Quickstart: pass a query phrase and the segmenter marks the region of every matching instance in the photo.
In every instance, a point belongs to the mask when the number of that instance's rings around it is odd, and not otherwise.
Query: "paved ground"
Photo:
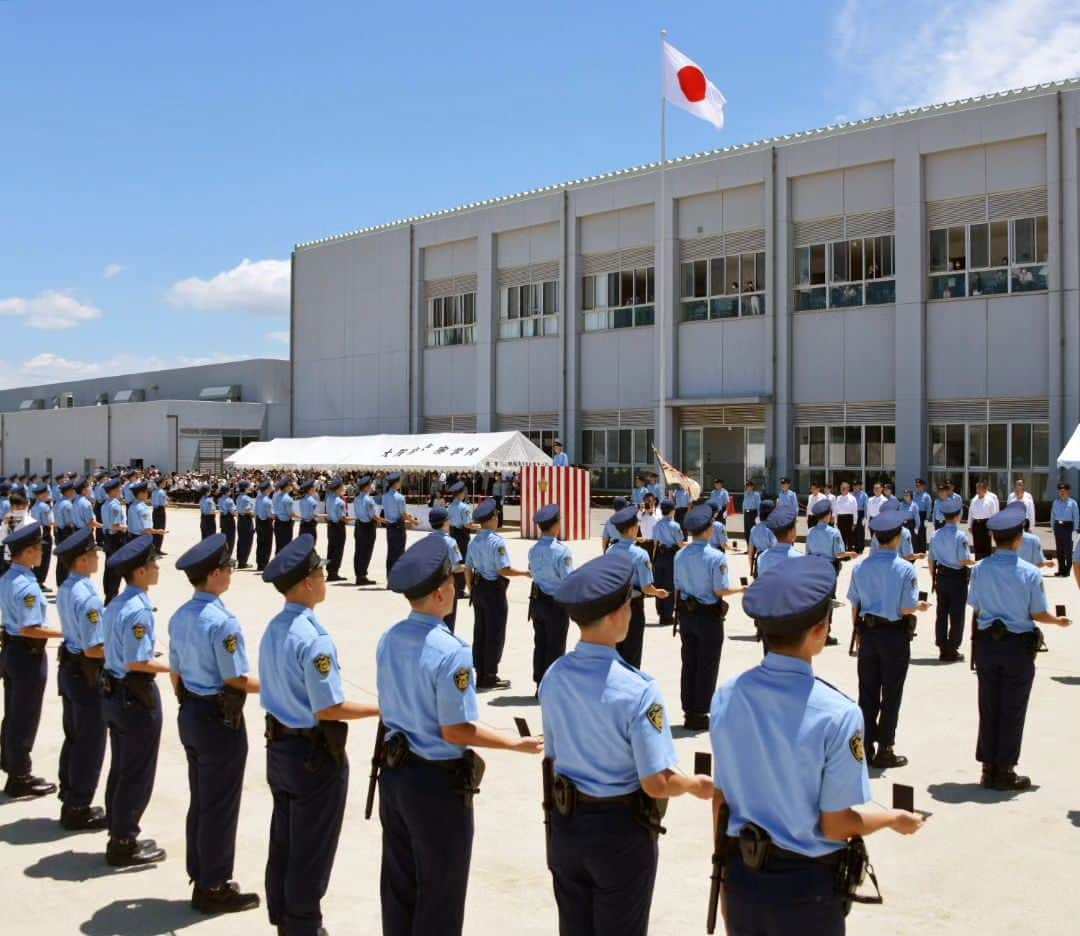
[[[917,806],[933,812],[922,833],[908,839],[884,831],[870,840],[870,851],[885,893],[884,907],[855,908],[849,921],[852,934],[968,934],[1061,933],[1074,930],[1080,899],[1075,882],[1080,863],[1080,722],[1076,717],[1080,679],[1080,629],[1049,632],[1050,654],[1040,655],[1021,767],[1032,775],[1037,788],[1018,796],[981,791],[975,759],[976,681],[965,665],[939,666],[934,649],[932,611],[921,618],[900,721],[897,749],[911,757],[911,766],[872,780],[876,800],[888,803],[893,780],[915,785]],[[155,794],[144,821],[144,834],[156,838],[170,853],[167,862],[149,869],[115,873],[104,863],[102,834],[68,834],[59,828],[57,801],[0,801],[0,866],[6,933],[148,936],[173,932],[200,936],[270,931],[263,910],[232,918],[205,919],[191,912],[183,859],[183,817],[187,803],[185,762],[175,729],[175,701],[165,691],[166,721]],[[537,936],[557,932],[550,880],[544,864],[538,759],[491,752],[478,815],[465,931]],[[365,722],[351,732],[352,786],[342,839],[325,909],[327,927],[334,934],[379,932],[378,883],[380,826],[361,817],[374,724]],[[703,933],[710,850],[708,804],[687,797],[670,805],[652,914],[653,934]],[[404,601],[383,590],[334,586],[318,614],[337,642],[348,689],[357,700],[373,697],[375,641],[387,626],[403,615]],[[540,728],[530,677],[531,629],[526,620],[527,585],[515,581],[510,587],[511,619],[503,674],[514,681],[510,692],[481,695],[481,718],[490,726],[512,731],[515,714]],[[264,776],[260,711],[249,703],[250,750],[239,834],[238,880],[260,891],[271,802]],[[165,634],[169,614],[188,594],[188,586],[170,564],[197,535],[197,514],[173,509],[162,583],[152,596],[159,609],[159,634]],[[280,608],[279,596],[252,573],[242,572],[225,600],[243,620],[254,658],[265,622]],[[644,665],[659,681],[677,723],[679,648],[669,631],[657,628],[647,633]],[[737,600],[733,604],[720,674],[724,679],[756,664],[761,654]],[[52,674],[35,755],[35,770],[54,779],[60,740],[60,707]],[[821,676],[854,696],[857,687],[854,662],[846,656],[847,610],[838,612],[838,632],[844,647],[827,649],[817,668]],[[1080,606],[1072,580],[1046,579],[1051,602],[1066,602],[1080,618]],[[677,737],[682,764],[689,769],[694,751],[707,749],[706,735]],[[509,546],[514,565],[524,566],[529,544],[511,536]],[[598,554],[599,540],[572,544],[579,562]],[[459,634],[471,636],[471,612],[464,606],[458,616]],[[373,565],[381,581],[384,551],[381,537]],[[735,574],[746,574],[745,556],[732,559]],[[840,589],[843,594],[851,567],[846,565]]]

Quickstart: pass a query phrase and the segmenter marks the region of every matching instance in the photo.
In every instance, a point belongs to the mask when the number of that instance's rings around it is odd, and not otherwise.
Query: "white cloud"
[[[914,106],[954,100],[995,91],[1011,89],[1080,75],[1080,7],[1051,0],[970,0],[966,3],[919,0],[898,4],[877,0],[845,0],[834,22],[833,57],[844,80],[842,93],[853,116],[868,116]]]
[[[103,361],[86,361],[71,359],[49,352],[36,355],[25,361],[0,361],[0,388],[6,388],[109,376],[130,373],[194,366],[246,359],[251,355],[226,354],[220,352],[202,356],[179,355],[169,358],[151,355],[145,356],[127,353],[118,355]]]
[[[282,344],[286,346],[290,344],[290,335],[289,331],[272,331],[267,333],[266,337],[273,342]]]
[[[167,295],[168,301],[176,307],[212,311],[233,311],[278,316],[288,313],[290,296],[290,262],[286,260],[268,260],[254,261],[246,258],[233,268],[222,272],[209,279],[191,277],[173,284]]]
[[[113,263],[107,265],[102,274],[104,279],[111,279],[123,272],[126,268],[122,265]]]
[[[10,316],[22,318],[26,326],[34,329],[52,331],[74,328],[84,322],[100,319],[102,314],[100,309],[92,305],[78,301],[70,291],[52,290],[44,290],[32,299],[16,297],[0,300],[0,316]]]

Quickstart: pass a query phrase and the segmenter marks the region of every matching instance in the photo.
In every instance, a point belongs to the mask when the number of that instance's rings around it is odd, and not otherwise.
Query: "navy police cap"
[[[262,575],[263,581],[274,584],[280,593],[284,593],[322,566],[322,561],[315,550],[315,541],[311,535],[305,533],[287,545],[270,561]]]
[[[145,564],[156,554],[152,537],[148,534],[143,534],[131,540],[111,555],[107,560],[107,568],[121,575],[125,575],[131,571]]]
[[[1001,533],[1018,532],[1022,529],[1026,519],[1026,509],[1021,501],[1014,502],[990,518],[987,523],[988,531]]]
[[[487,498],[474,510],[473,518],[478,522],[483,522],[496,514],[497,508],[496,501],[492,498]]]
[[[237,485],[237,490],[241,492],[246,492],[251,486],[249,480],[241,480]]]
[[[146,481],[140,481],[131,485],[130,488],[131,493],[136,495],[145,491],[148,489],[148,485]]]
[[[428,518],[429,520],[429,525],[433,528],[440,525],[445,522],[448,516],[448,511],[444,508],[436,507],[429,510]]]
[[[69,481],[63,483],[59,485],[59,490],[62,494],[75,489],[75,484]]]
[[[772,511],[775,505],[774,500],[766,499],[761,502],[759,510],[759,518],[763,521],[767,518]]]
[[[639,522],[638,511],[637,507],[631,505],[623,508],[615,512],[611,517],[611,521],[615,528],[621,532],[631,527]]]
[[[626,507],[629,503],[628,498],[621,496],[617,496],[613,498],[612,505],[613,510],[616,511]]]
[[[9,534],[2,544],[9,548],[12,556],[21,551],[36,545],[42,540],[42,529],[40,523],[34,522],[18,528]]]
[[[459,480],[448,487],[448,491],[450,494],[455,495],[465,490],[465,483]]]
[[[273,485],[270,481],[266,480],[259,484],[258,489],[260,492],[264,492],[268,490],[272,489]]]
[[[389,590],[402,594],[409,600],[416,600],[425,597],[450,578],[452,567],[445,541],[441,536],[433,535],[419,540],[406,550],[393,566],[389,578]]]
[[[371,484],[372,480],[370,475],[363,475],[357,482],[357,487],[362,488],[367,486]]]
[[[304,482],[299,486],[299,490],[302,494],[312,490],[314,486],[314,482],[309,480]]]
[[[633,562],[623,551],[615,550],[588,562],[570,574],[560,585],[554,597],[557,602],[565,608],[572,619],[581,626],[592,623],[624,605],[631,598],[632,586]]]
[[[832,505],[828,498],[824,498],[815,503],[811,510],[812,515],[819,518],[829,514],[832,510]]]
[[[896,508],[892,508],[884,505],[876,517],[872,518],[869,524],[870,531],[874,533],[889,534],[894,533],[904,526],[905,519],[904,514]]]
[[[560,514],[559,505],[555,503],[551,503],[544,506],[538,510],[534,516],[534,523],[541,528],[549,526],[557,520]]]
[[[959,499],[955,500],[951,499],[941,503],[940,510],[943,517],[948,519],[959,515],[962,511],[962,504]]]
[[[279,479],[276,486],[278,490],[283,490],[292,483],[287,477]]]
[[[78,530],[58,543],[54,550],[55,555],[61,557],[70,554],[74,557],[86,553],[94,551],[97,547],[93,530],[87,527]]]
[[[389,486],[401,480],[401,472],[392,472],[386,476],[386,482]]]
[[[683,524],[687,532],[691,534],[697,534],[711,527],[713,515],[711,510],[708,505],[700,505],[691,509],[686,515],[684,519]]]
[[[201,581],[217,568],[221,567],[229,554],[227,539],[224,534],[217,533],[197,543],[176,560],[175,569],[186,573],[192,582]]]
[[[793,636],[824,620],[836,585],[836,574],[832,561],[822,556],[809,555],[785,560],[761,574],[743,595],[742,606],[766,636]]]
[[[331,491],[336,491],[340,489],[343,485],[343,481],[339,478],[333,478],[327,485],[327,489]]]
[[[787,504],[783,504],[773,509],[769,515],[766,524],[769,529],[775,532],[792,527],[797,522],[797,512],[795,508]]]
[[[671,513],[674,509],[674,503],[672,500],[664,498],[659,504],[662,514],[666,514]]]
[[[207,484],[203,484],[198,488],[198,493],[203,497],[210,495],[211,491],[211,486]]]
[[[103,484],[103,489],[107,492],[115,490],[121,486],[120,480],[115,478],[111,478]]]

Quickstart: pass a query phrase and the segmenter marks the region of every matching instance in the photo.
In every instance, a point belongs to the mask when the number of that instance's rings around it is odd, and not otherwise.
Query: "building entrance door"
[[[703,442],[703,491],[711,491],[713,482],[717,478],[723,479],[729,491],[738,492],[742,490],[745,478],[745,465],[746,447],[744,426],[737,427],[706,427],[702,430]]]

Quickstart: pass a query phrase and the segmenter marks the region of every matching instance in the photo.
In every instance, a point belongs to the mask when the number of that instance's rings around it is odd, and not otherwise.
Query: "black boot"
[[[109,865],[116,867],[128,867],[145,865],[162,861],[166,858],[166,853],[151,840],[121,839],[110,839],[107,846],[106,859]]]
[[[980,784],[983,788],[994,789],[994,784],[996,772],[992,764],[983,764],[981,775]]]
[[[204,914],[217,914],[238,912],[260,907],[260,898],[256,893],[240,893],[239,885],[234,882],[229,882],[219,887],[204,889],[194,885],[191,903],[192,908]]]
[[[908,759],[904,756],[896,754],[891,746],[879,749],[870,766],[881,769],[902,767],[907,765]]]
[[[12,798],[33,797],[40,797],[54,794],[57,790],[56,785],[41,778],[28,775],[20,777],[10,775],[4,788],[5,794]]]
[[[1001,791],[1020,791],[1029,789],[1031,786],[1031,781],[1030,777],[1017,774],[1013,768],[998,769],[995,773],[993,783],[993,789]]]
[[[61,810],[60,821],[63,828],[69,831],[99,830],[107,827],[107,818],[104,810],[100,807],[71,807],[64,805]]]

